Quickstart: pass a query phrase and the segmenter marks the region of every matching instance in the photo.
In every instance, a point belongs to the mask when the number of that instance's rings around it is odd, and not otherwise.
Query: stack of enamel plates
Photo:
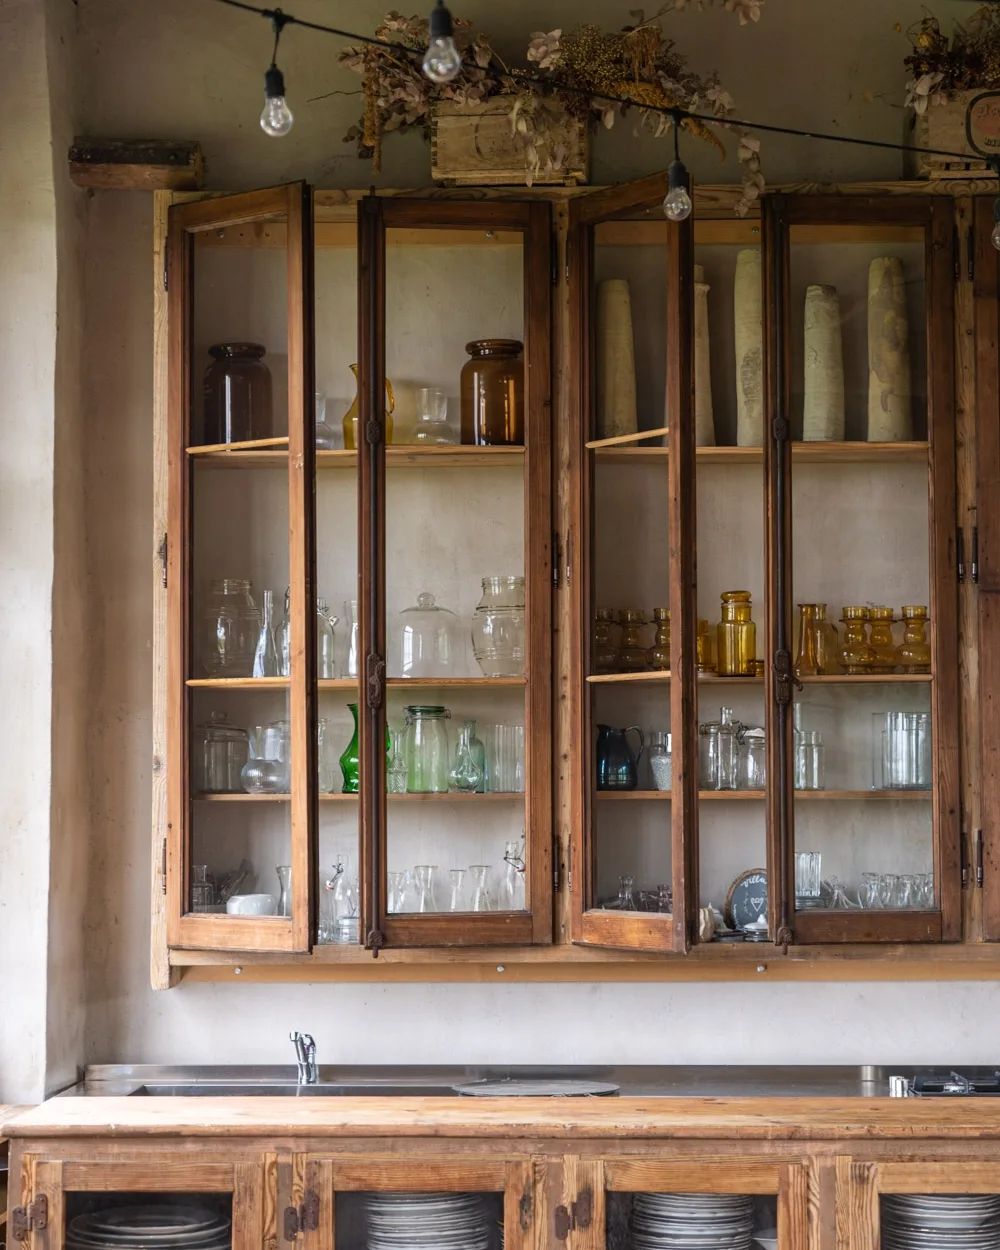
[[[1000,1195],[885,1195],[882,1204],[882,1250],[1000,1250]]]
[[[479,1194],[421,1193],[374,1193],[367,1198],[367,1250],[489,1250],[491,1238],[489,1216]]]
[[[69,1223],[65,1242],[66,1250],[229,1250],[232,1243],[230,1218],[204,1207],[182,1202],[166,1202],[118,1207],[76,1216]]]
[[[633,1250],[750,1250],[753,1224],[753,1197],[743,1195],[670,1193],[666,1194],[639,1194],[634,1197],[631,1222]]]

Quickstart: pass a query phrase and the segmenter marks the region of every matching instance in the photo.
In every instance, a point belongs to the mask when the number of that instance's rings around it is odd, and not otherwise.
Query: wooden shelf
[[[932,798],[933,790],[828,790],[795,790],[794,795],[796,801],[928,801]]]
[[[804,676],[799,679],[803,685],[868,685],[910,683],[931,683],[932,674],[885,673],[881,674],[872,673],[856,675],[838,674],[811,676]]]
[[[489,467],[524,467],[526,449],[522,446],[479,447],[458,445],[436,446],[399,445],[386,448],[386,468],[421,469]],[[258,444],[235,444],[187,448],[188,454],[195,460],[215,468],[245,469],[250,468],[280,468],[288,471],[287,439],[262,441]],[[332,450],[316,452],[316,471],[348,470],[356,469],[358,461],[356,450]]]
[[[391,794],[387,796],[391,803],[421,803],[425,802],[464,803],[491,802],[515,800],[524,801],[524,792],[492,792],[483,794],[477,793],[449,792],[445,793],[417,793]],[[198,802],[224,803],[289,802],[289,793],[251,794],[241,792],[237,793],[194,793],[191,800]],[[359,797],[357,793],[319,793],[319,801],[325,803],[357,803]]]
[[[192,800],[198,802],[224,803],[265,802],[289,802],[290,796],[288,792],[268,793],[247,793],[243,792],[229,793],[199,793],[192,794]]]
[[[932,796],[932,790],[830,790],[816,791],[796,790],[794,796],[796,801],[928,801]],[[671,791],[632,790],[628,791],[595,791],[596,798],[600,800],[629,801],[671,801]],[[746,801],[763,801],[767,793],[762,790],[699,790],[698,795],[700,801],[713,802]]]
[[[845,686],[907,683],[926,684],[932,681],[932,674],[913,674],[890,673],[857,675],[837,674],[804,677],[800,678],[802,685],[838,685]],[[671,679],[671,673],[663,671],[591,675],[586,678],[587,683],[597,685],[640,684],[668,684]],[[764,676],[721,676],[717,674],[699,674],[696,681],[700,685],[763,685]]]
[[[848,442],[792,442],[792,462],[807,463],[927,463],[929,448],[927,441],[886,443]],[[599,463],[636,463],[665,461],[668,455],[668,447],[605,446],[588,443]],[[699,464],[732,464],[763,463],[763,449],[758,447],[716,446],[696,448],[696,457]]]
[[[526,684],[526,677],[475,677],[407,678],[388,678],[386,683],[388,688],[397,690],[408,689],[460,689],[523,688]]]
[[[271,677],[259,678],[248,677],[244,678],[203,678],[187,679],[186,684],[189,688],[238,689],[268,690],[273,689],[287,689],[290,684],[290,679],[286,677]]]

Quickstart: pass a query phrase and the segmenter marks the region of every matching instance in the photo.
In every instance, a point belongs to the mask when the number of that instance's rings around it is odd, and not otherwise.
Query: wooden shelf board
[[[252,458],[263,452],[273,453],[278,449],[284,449],[286,453],[290,441],[287,436],[264,439],[202,445],[193,445],[186,448],[187,453],[194,458],[246,456]]]
[[[872,685],[905,683],[926,684],[932,682],[932,674],[913,674],[891,673],[887,674],[866,674],[858,675],[836,674],[816,676],[805,676],[800,679],[803,685]],[[650,672],[589,675],[586,679],[587,683],[595,685],[610,684],[663,684],[671,682],[670,672],[656,671]],[[761,685],[764,681],[764,676],[721,676],[717,674],[699,674],[696,681],[700,685]]]
[[[238,792],[234,793],[196,793],[192,795],[192,800],[198,802],[210,802],[214,803],[223,802],[229,803],[258,802],[289,802],[291,796],[287,793],[253,793]]]
[[[804,676],[799,679],[803,685],[866,685],[912,683],[931,683],[932,674],[918,674],[898,673],[874,674],[855,675],[839,674]]]
[[[792,442],[792,462],[807,463],[894,463],[903,462],[926,463],[928,458],[928,443],[924,441],[887,443],[847,442]],[[665,461],[669,453],[666,446],[651,447],[615,446],[598,442],[586,444],[594,450],[599,463],[636,463]],[[717,446],[696,448],[696,459],[701,464],[762,463],[763,451],[760,447]]]
[[[248,677],[244,678],[201,678],[187,679],[186,685],[191,688],[240,689],[268,690],[273,689],[287,689],[290,684],[290,679],[286,677],[271,677],[259,678]]]
[[[924,240],[921,227],[846,223],[833,225],[818,224],[796,225],[792,227],[791,239],[793,246],[854,243],[865,244],[920,243]],[[669,225],[665,220],[623,219],[600,223],[596,228],[596,246],[666,246]],[[761,243],[761,228],[759,222],[751,218],[729,222],[721,220],[701,218],[693,222],[695,246],[725,245],[746,247]]]
[[[934,792],[930,790],[826,790],[795,790],[794,795],[796,801],[893,801],[930,801]]]
[[[457,445],[437,446],[397,445],[386,449],[386,464],[388,469],[487,468],[509,467],[522,468],[525,462],[525,448],[521,446],[482,447]],[[189,454],[199,462],[213,468],[245,469],[252,468],[279,468],[287,470],[288,462],[287,450],[268,448],[262,443],[259,451],[246,444],[232,444],[213,447],[189,448]],[[356,468],[358,461],[356,450],[341,450],[317,451],[316,458],[317,471],[348,470]],[[280,441],[287,447],[287,439]]]
[[[388,688],[397,690],[408,689],[434,689],[443,688],[447,689],[514,688],[523,688],[527,684],[524,677],[481,677],[402,678],[388,678],[386,684]]]
[[[450,792],[446,793],[391,793],[386,796],[390,803],[411,803],[440,802],[452,804],[505,801],[514,800],[522,801],[524,796],[523,792],[504,792],[476,793]],[[358,794],[333,793],[319,793],[319,802],[357,802]]]
[[[822,790],[818,791],[796,790],[794,796],[796,801],[929,801],[933,792],[929,790],[897,790],[885,791],[863,790]],[[600,800],[662,802],[671,800],[671,791],[632,790],[628,791],[595,791],[595,797]],[[700,801],[715,802],[744,801],[762,801],[767,797],[764,790],[699,790],[698,795]]]

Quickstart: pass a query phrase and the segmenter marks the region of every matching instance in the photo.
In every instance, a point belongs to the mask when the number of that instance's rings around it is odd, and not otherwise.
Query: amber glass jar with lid
[[[462,368],[460,382],[461,404],[461,443],[473,445],[521,445],[524,441],[523,389],[524,385],[523,342],[505,339],[485,339],[469,342],[465,349],[471,358]]]
[[[897,648],[893,637],[892,628],[895,616],[893,607],[880,605],[870,608],[870,633],[869,642],[873,655],[870,671],[874,673],[890,673],[894,671],[898,662]]]
[[[754,676],[756,672],[756,626],[752,619],[752,604],[750,591],[725,591],[721,596],[721,610],[722,618],[717,627],[717,643],[716,670],[719,675],[732,676]]]
[[[263,360],[265,348],[257,343],[224,343],[211,346],[208,352],[213,358],[205,373],[203,383],[203,442],[208,445],[265,439],[275,436],[272,402],[272,384],[270,370]]]

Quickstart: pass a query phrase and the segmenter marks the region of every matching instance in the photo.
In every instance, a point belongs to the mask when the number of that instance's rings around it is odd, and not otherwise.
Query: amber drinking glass
[[[614,640],[613,632],[616,627],[613,610],[605,608],[598,608],[595,613],[595,621],[592,648],[592,663],[594,674],[610,673],[616,671],[619,661],[619,649]]]
[[[650,663],[653,670],[660,671],[670,671],[670,613],[668,608],[656,608],[653,612],[653,618],[656,630],[653,646],[650,655]]]
[[[648,623],[642,610],[623,609],[619,617],[622,633],[619,654],[619,666],[623,672],[638,672],[647,671],[650,667],[650,649],[643,644],[642,631]]]
[[[462,368],[460,381],[461,403],[461,440],[463,444],[484,445],[521,445],[524,440],[523,392],[524,384],[523,344],[518,340],[498,339],[484,339],[468,343],[465,349],[471,358]]]

